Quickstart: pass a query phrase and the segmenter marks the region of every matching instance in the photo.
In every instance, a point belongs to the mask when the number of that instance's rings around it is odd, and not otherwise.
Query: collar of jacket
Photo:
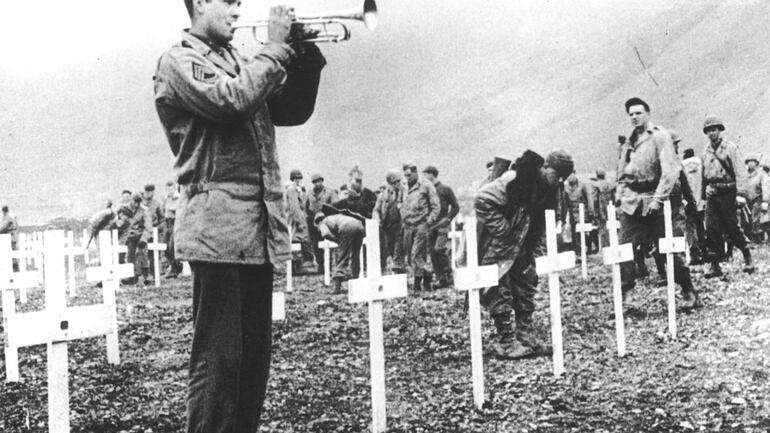
[[[647,122],[646,126],[642,134],[638,134],[636,129],[629,135],[629,139],[626,143],[631,144],[633,150],[635,150],[644,142],[650,139],[655,131],[661,128],[651,122]],[[636,137],[636,142],[632,144],[631,143],[633,137]]]
[[[719,143],[715,148],[710,140],[707,146],[707,152],[713,153],[715,154],[719,149],[720,148],[724,146],[725,142],[725,141],[721,136],[719,139]]]
[[[232,77],[234,77],[238,75],[234,65],[227,61],[223,56],[204,41],[189,32],[189,28],[182,31],[182,40],[181,45],[184,47],[190,48],[198,52],[213,63],[223,70]],[[236,63],[238,62],[237,55],[232,53],[235,51],[228,45],[226,46],[222,46],[221,49],[227,49],[230,53]]]

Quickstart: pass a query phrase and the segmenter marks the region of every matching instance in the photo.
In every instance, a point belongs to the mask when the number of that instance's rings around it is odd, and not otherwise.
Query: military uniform
[[[596,180],[593,185],[594,211],[594,216],[595,222],[598,228],[599,246],[609,246],[609,241],[608,232],[606,226],[608,219],[607,210],[607,206],[614,203],[615,187],[614,182],[608,179],[601,177]]]
[[[579,205],[584,204],[584,214],[585,222],[589,223],[593,221],[594,211],[594,201],[591,188],[585,183],[578,180],[576,176],[570,176],[567,181],[567,185],[565,191],[568,203],[568,209],[570,213],[570,221],[571,227],[573,248],[576,253],[580,254],[581,243],[579,234],[577,231],[577,225],[580,221],[579,216]],[[589,233],[585,233],[588,239]],[[590,245],[586,247],[590,250]]]
[[[706,200],[705,218],[708,258],[712,263],[713,275],[722,274],[718,267],[718,262],[724,258],[724,239],[725,235],[732,244],[743,252],[744,258],[748,257],[750,261],[747,245],[748,241],[738,222],[736,200],[738,195],[745,197],[747,193],[747,173],[737,145],[721,138],[716,148],[710,143],[705,146],[703,160],[703,178]]]
[[[389,184],[384,191],[379,194],[374,211],[380,222],[381,235],[380,240],[381,248],[381,268],[386,269],[388,256],[392,258],[392,268],[394,272],[402,272],[404,268],[403,231],[400,212],[400,207],[403,201],[403,188],[400,184],[396,187]]]
[[[301,244],[301,250],[299,256],[294,258],[293,265],[295,269],[301,270],[303,263],[313,262],[313,248],[311,243],[306,211],[307,207],[307,193],[304,187],[291,183],[286,190],[286,200],[287,224],[291,228],[292,236],[291,242]]]
[[[323,272],[323,249],[317,246],[322,239],[321,233],[313,223],[313,219],[316,214],[322,211],[323,205],[330,205],[337,200],[336,192],[332,189],[325,186],[319,192],[311,188],[307,196],[306,206],[305,210],[310,238],[310,242],[312,246],[318,272]]]
[[[440,203],[434,184],[419,178],[411,185],[407,186],[400,212],[404,235],[403,243],[406,256],[409,274],[414,277],[415,289],[419,289],[425,279],[428,283],[424,286],[428,287],[432,272],[431,268],[427,261],[428,251],[428,237],[431,226],[436,223],[440,210]]]
[[[449,235],[450,224],[459,211],[459,206],[455,195],[452,189],[438,181],[434,184],[440,203],[440,209],[437,222],[431,228],[429,235],[428,243],[430,248],[430,256],[434,271],[439,278],[437,285],[439,287],[447,285],[453,280],[452,270],[449,255]]]
[[[639,247],[651,244],[657,245],[658,239],[665,236],[665,226],[663,206],[651,214],[649,208],[652,202],[660,203],[671,198],[673,236],[683,236],[685,227],[684,216],[680,198],[671,196],[680,176],[681,164],[676,153],[670,134],[661,127],[648,123],[641,131],[635,130],[626,142],[621,145],[619,162],[617,171],[618,179],[616,198],[620,203],[619,210],[620,232],[619,239],[620,243],[633,243],[637,262],[645,251]],[[684,254],[674,254],[674,277],[686,296],[691,297],[695,294],[689,270],[685,263]],[[621,282],[624,295],[634,288],[636,277],[634,263],[626,262],[621,265]]]
[[[176,209],[180,196],[177,191],[173,191],[164,199],[162,207],[165,223],[164,237],[163,242],[167,244],[165,254],[168,268],[166,274],[167,277],[174,278],[182,271],[183,267],[182,263],[176,259],[174,251],[174,235],[176,215]]]
[[[360,260],[360,252],[365,232],[364,224],[358,219],[342,214],[328,215],[323,219],[319,225],[319,229],[324,237],[339,244],[336,250],[336,263],[333,274],[335,282],[335,290],[339,290],[339,283],[359,276],[361,268]]]
[[[764,232],[761,227],[761,222],[763,214],[767,212],[768,205],[770,202],[770,179],[762,169],[758,168],[748,173],[747,178],[746,202],[751,210],[752,217],[751,228],[752,228],[751,235],[755,242],[763,242]]]
[[[693,196],[694,200],[695,213],[686,215],[686,224],[687,240],[689,244],[690,252],[693,263],[700,263],[704,257],[703,256],[705,249],[705,230],[704,226],[705,208],[705,200],[703,194],[703,164],[700,158],[694,155],[687,157],[683,160],[683,170]]]
[[[179,259],[190,261],[193,274],[193,341],[189,366],[188,431],[253,431],[257,429],[268,378],[271,343],[271,307],[274,265],[283,263],[290,258],[288,231],[283,212],[283,190],[277,156],[274,127],[303,124],[313,112],[321,70],[325,62],[315,44],[303,44],[305,54],[298,57],[288,44],[267,41],[252,59],[242,59],[232,46],[216,46],[184,31],[181,42],[160,56],[155,79],[155,105],[175,159],[174,167],[182,193],[176,210],[175,251]]]

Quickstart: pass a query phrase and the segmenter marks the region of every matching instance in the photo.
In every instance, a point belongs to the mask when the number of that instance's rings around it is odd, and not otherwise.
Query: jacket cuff
[[[292,62],[296,57],[296,53],[288,44],[269,41],[262,46],[260,54],[270,58],[278,62],[281,66],[285,68],[292,63]]]

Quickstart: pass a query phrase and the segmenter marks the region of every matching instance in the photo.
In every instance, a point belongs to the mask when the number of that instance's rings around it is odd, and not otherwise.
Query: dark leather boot
[[[503,360],[515,360],[530,357],[535,355],[535,349],[524,345],[515,337],[511,322],[510,313],[501,313],[492,315],[496,327],[497,335],[496,341],[492,344],[491,353],[497,358]]]
[[[423,290],[428,291],[432,290],[432,283],[431,285],[432,278],[431,274],[427,274],[423,276],[422,283]]]
[[[723,271],[722,273],[721,267],[718,260],[716,260],[711,262],[710,269],[704,276],[707,279],[720,277],[723,276]]]
[[[755,272],[755,266],[754,266],[752,258],[751,253],[748,247],[745,247],[742,251],[744,259],[745,264],[744,265],[743,271],[746,273],[751,274]]]
[[[342,284],[343,281],[342,278],[333,278],[333,293],[335,294],[339,294],[343,293]]]
[[[422,277],[418,276],[415,276],[414,278],[413,289],[416,292],[418,292],[422,290]]]

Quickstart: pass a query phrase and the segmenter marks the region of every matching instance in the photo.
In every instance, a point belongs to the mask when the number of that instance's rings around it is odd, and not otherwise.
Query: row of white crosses
[[[44,262],[45,310],[16,314],[13,305],[8,306],[4,295],[4,327],[6,334],[6,358],[10,349],[14,354],[19,348],[41,344],[47,344],[48,408],[49,431],[55,433],[70,432],[69,399],[68,342],[73,340],[107,335],[107,359],[112,364],[119,363],[117,318],[115,292],[121,278],[133,275],[132,264],[118,265],[113,252],[114,245],[108,231],[100,235],[101,267],[88,268],[86,272],[88,281],[102,281],[104,304],[67,308],[65,265],[65,235],[60,229],[43,232]],[[8,272],[7,266],[8,260],[3,258],[2,262],[6,268],[0,271],[4,281],[19,282],[26,278],[23,272]],[[6,359],[9,380],[18,380],[18,358],[10,365]],[[4,241],[0,241],[5,257],[9,255]]]

